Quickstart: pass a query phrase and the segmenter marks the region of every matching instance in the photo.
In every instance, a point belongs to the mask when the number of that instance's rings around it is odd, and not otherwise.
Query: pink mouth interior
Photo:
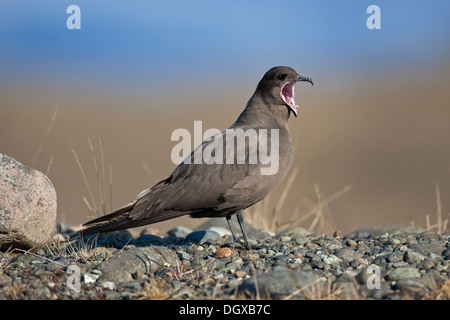
[[[294,87],[295,81],[290,81],[292,82],[287,82],[283,87],[281,91],[281,96],[283,100],[292,110],[295,114],[297,114],[297,110],[295,109],[299,107],[295,102],[294,95]]]

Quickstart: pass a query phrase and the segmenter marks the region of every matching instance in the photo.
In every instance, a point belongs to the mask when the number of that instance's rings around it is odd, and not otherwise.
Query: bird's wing
[[[218,207],[218,208],[231,207],[235,206],[237,198],[229,191],[236,186],[244,187],[241,181],[245,181],[246,177],[255,175],[256,165],[230,163],[226,165],[225,152],[223,152],[223,162],[218,164],[216,163],[208,164],[204,162],[196,165],[194,160],[196,152],[200,152],[212,144],[221,142],[217,139],[214,140],[206,140],[201,144],[202,148],[196,148],[174,171],[165,181],[161,197],[157,208],[153,201],[143,201],[148,204],[147,208],[142,207],[143,210],[136,211],[131,215],[135,219],[141,219],[155,211],[152,207],[157,211],[164,210],[169,210],[185,212],[189,214],[206,209]],[[151,188],[148,193],[142,197],[142,199],[155,197]],[[251,187],[247,183],[246,186]]]

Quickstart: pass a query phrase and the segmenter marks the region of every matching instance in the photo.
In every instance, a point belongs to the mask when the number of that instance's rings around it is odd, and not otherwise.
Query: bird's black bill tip
[[[297,81],[301,81],[308,82],[312,85],[314,85],[313,80],[311,78],[307,77],[299,76],[297,79]]]

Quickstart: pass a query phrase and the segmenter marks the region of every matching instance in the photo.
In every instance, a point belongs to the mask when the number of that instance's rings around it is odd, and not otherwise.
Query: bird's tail
[[[134,201],[122,207],[111,213],[87,222],[82,227],[88,227],[78,232],[78,236],[83,236],[96,233],[108,232],[136,227],[163,221],[184,215],[187,213],[175,210],[165,210],[160,207],[161,199],[166,191],[167,179],[161,181],[152,187],[141,192]]]

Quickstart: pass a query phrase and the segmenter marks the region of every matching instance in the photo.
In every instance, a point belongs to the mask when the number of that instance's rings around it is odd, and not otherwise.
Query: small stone
[[[279,239],[283,242],[287,242],[291,240],[291,237],[287,236],[283,236]]]
[[[219,259],[226,258],[230,257],[232,253],[232,250],[230,248],[224,247],[223,248],[219,248],[216,252],[215,257]]]
[[[216,253],[217,249],[215,246],[211,245],[209,245],[206,250],[213,253]]]
[[[368,265],[369,263],[369,261],[367,259],[363,258],[358,258],[357,261],[361,264],[363,264]]]
[[[403,261],[404,255],[404,253],[399,251],[396,251],[392,253],[387,257],[387,261],[392,262],[394,262]]]
[[[230,268],[236,269],[243,265],[243,263],[244,263],[242,258],[238,257],[234,257],[232,261],[226,265],[229,269]]]
[[[58,233],[56,234],[54,234],[52,238],[53,238],[54,241],[58,243],[63,242],[67,241],[66,240],[64,236],[62,234]]]
[[[270,249],[267,251],[267,255],[270,257],[271,257],[275,256],[276,252],[274,250]]]
[[[185,260],[189,260],[187,261],[191,260],[192,256],[188,253],[184,251],[181,253],[181,259]]]
[[[356,244],[357,244],[355,240],[351,239],[347,239],[345,243],[346,245],[352,247],[356,246]]]
[[[89,283],[95,283],[99,277],[99,275],[97,275],[89,273],[85,273],[83,274],[84,282],[84,283],[88,284]]]
[[[405,253],[404,258],[405,256],[405,261],[409,263],[421,262],[422,261],[426,258],[425,257],[419,253],[416,252],[412,250],[407,250]]]
[[[448,248],[442,253],[442,257],[443,256],[445,260],[450,260],[450,248]]]
[[[332,255],[327,256],[323,256],[322,258],[323,262],[327,264],[338,265],[342,260],[336,256],[331,254]]]
[[[396,245],[400,245],[402,243],[399,239],[395,238],[391,238],[389,241],[389,244]]]
[[[336,249],[341,249],[343,247],[342,244],[339,244],[334,243],[330,244],[327,248],[329,251],[338,250]]]
[[[243,278],[245,277],[247,273],[246,272],[241,270],[237,270],[235,273],[235,276],[238,278]]]
[[[102,287],[109,290],[114,290],[116,289],[116,285],[112,282],[110,281],[106,281],[102,283]]]
[[[363,256],[363,253],[357,252],[350,248],[341,248],[343,249],[339,249],[336,253],[336,256],[347,262],[350,262]]]
[[[391,281],[396,281],[407,278],[417,278],[421,275],[418,269],[413,267],[401,267],[390,271],[386,278]]]
[[[420,267],[423,269],[428,270],[433,268],[435,264],[435,261],[434,263],[433,259],[428,258],[426,259],[421,263]]]
[[[445,248],[444,249],[444,244],[440,243],[431,243],[427,241],[425,242],[419,242],[416,244],[411,244],[410,247],[413,250],[425,256],[426,256],[431,252],[435,254],[440,255],[442,254]]]

